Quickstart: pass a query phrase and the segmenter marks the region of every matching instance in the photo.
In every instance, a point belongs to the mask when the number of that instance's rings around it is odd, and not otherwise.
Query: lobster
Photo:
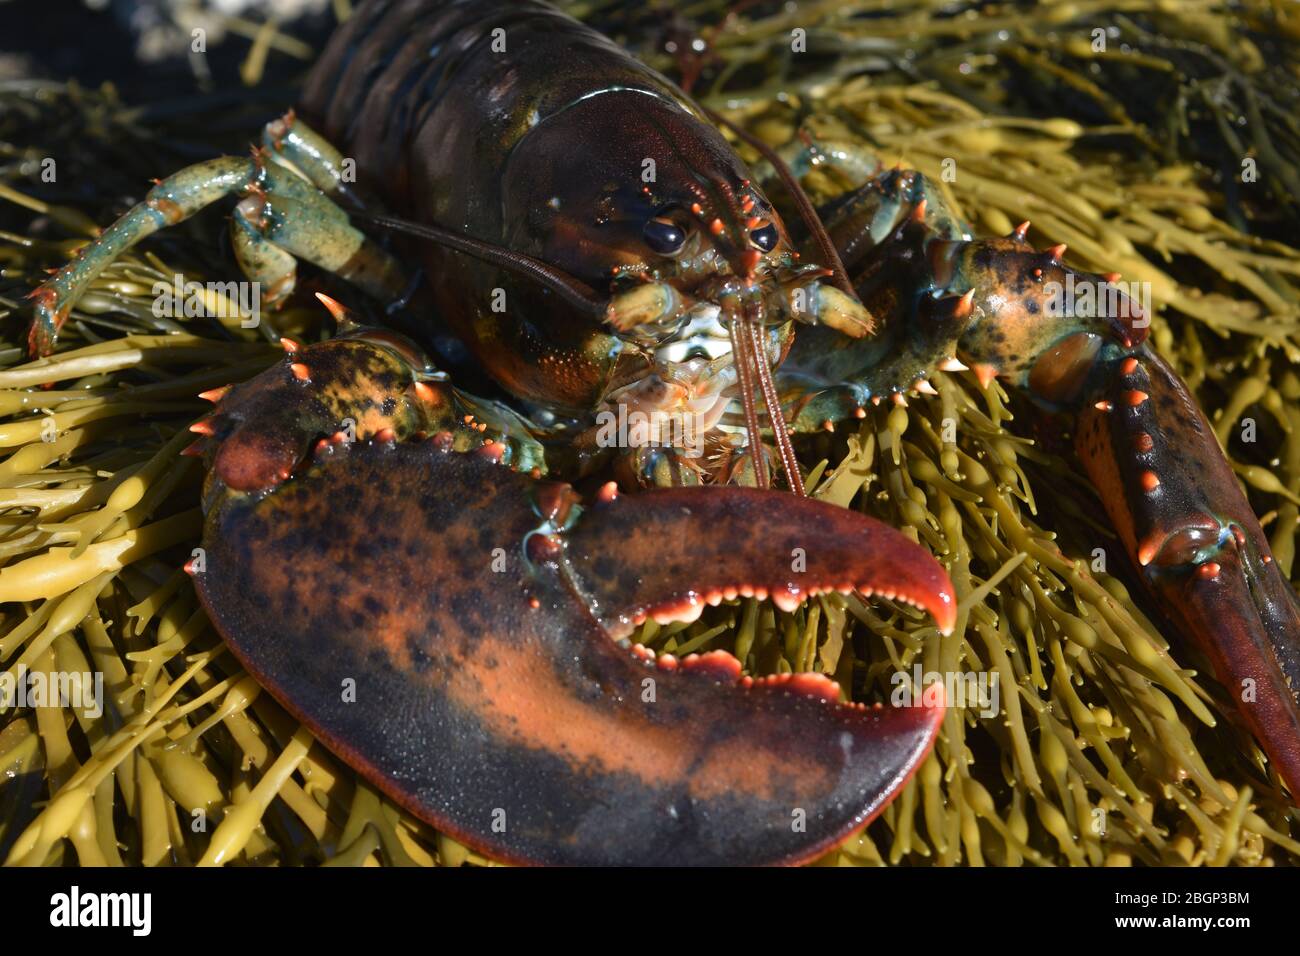
[[[421,278],[440,320],[404,334],[365,325],[327,296],[339,334],[309,346],[282,339],[285,360],[249,382],[205,393],[216,409],[192,426],[207,465],[203,562],[189,567],[211,619],[242,664],[329,747],[409,811],[500,860],[545,863],[765,863],[809,860],[881,812],[930,749],[944,712],[942,692],[911,709],[837,703],[841,689],[818,673],[744,677],[741,662],[722,651],[676,659],[627,642],[641,621],[695,620],[706,606],[741,597],[769,598],[784,612],[822,591],[856,591],[922,607],[946,635],[958,619],[950,581],[931,554],[883,523],[806,498],[789,434],[863,417],[865,405],[929,392],[932,369],[1002,375],[1047,407],[1075,414],[1078,450],[1143,578],[1176,625],[1206,646],[1222,681],[1257,680],[1260,694],[1242,713],[1294,794],[1300,781],[1296,601],[1186,385],[1144,344],[1146,316],[1124,297],[1086,315],[1052,314],[1048,284],[1106,281],[1065,267],[1063,247],[1035,253],[1023,227],[1007,239],[974,240],[919,173],[882,172],[817,217],[782,157],[756,143],[799,205],[808,235],[805,262],[778,211],[711,119],[679,89],[597,33],[543,3],[367,0],[329,42],[296,109],[268,124],[252,157],[223,157],[171,175],[35,293],[31,351],[46,355],[86,283],[128,246],[226,196],[239,196],[230,223],[235,258],[272,308],[292,296],[300,258],[345,279],[379,302],[405,301]],[[455,387],[427,356],[449,332],[510,400],[480,398]],[[594,422],[614,407],[642,412],[650,431],[611,455]],[[686,419],[700,428],[698,454],[658,441],[661,426]],[[421,241],[399,256],[375,237],[381,230]],[[609,467],[621,478],[582,493],[552,473],[584,486]],[[774,491],[765,430],[790,494]]]

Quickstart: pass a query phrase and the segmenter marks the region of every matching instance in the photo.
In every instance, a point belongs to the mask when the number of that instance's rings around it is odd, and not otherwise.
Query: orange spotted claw
[[[919,604],[948,632],[956,619],[951,584],[937,561],[903,535],[858,513],[786,494],[735,488],[693,488],[622,496],[608,486],[585,502],[568,486],[534,479],[496,463],[491,455],[447,451],[448,442],[363,438],[303,459],[290,477],[252,490],[223,489],[219,472],[210,478],[202,570],[195,570],[196,587],[217,628],[246,668],[329,747],[410,812],[498,860],[558,864],[766,864],[811,860],[876,815],[896,795],[931,747],[944,712],[942,693],[907,709],[838,703],[839,688],[825,675],[804,674],[751,679],[725,650],[674,658],[625,641],[638,621],[693,618],[704,606],[742,595],[769,596],[786,608],[819,591],[854,589]]]
[[[1225,686],[1243,723],[1252,731],[1296,802],[1300,793],[1300,600],[1271,554],[1266,537],[1212,429],[1179,376],[1152,350],[1142,347],[1120,358],[1098,363],[1096,391],[1089,392],[1079,419],[1076,447],[1144,584],[1183,634],[1190,636],[1207,656],[1219,681]]]

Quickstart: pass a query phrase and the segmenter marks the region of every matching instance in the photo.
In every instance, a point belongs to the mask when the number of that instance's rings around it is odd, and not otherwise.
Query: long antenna
[[[778,451],[791,491],[800,496],[806,496],[806,492],[783,413],[767,361],[763,329],[760,324],[747,318],[741,320],[741,334],[750,336],[751,352],[755,358],[759,382],[768,416],[773,428]]]
[[[369,216],[370,221],[379,226],[430,240],[532,279],[553,291],[568,303],[586,315],[601,319],[605,316],[608,303],[589,286],[566,272],[536,258],[438,226],[411,222],[383,215]]]
[[[791,169],[773,148],[726,117],[706,107],[700,106],[706,115],[715,122],[725,126],[762,155],[771,165],[786,187],[818,247],[822,263],[832,270],[832,281],[842,291],[856,299],[856,294],[839,254],[809,198]]]
[[[753,462],[756,486],[762,490],[770,487],[765,455],[762,446],[754,395],[754,387],[750,362],[752,342],[746,330],[741,327],[745,320],[737,316],[727,323],[732,347],[732,359],[737,371],[747,438],[747,447]]]

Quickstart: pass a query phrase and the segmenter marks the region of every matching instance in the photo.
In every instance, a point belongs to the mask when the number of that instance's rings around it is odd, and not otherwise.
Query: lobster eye
[[[647,221],[643,229],[643,239],[653,252],[663,255],[672,255],[681,250],[686,238],[686,233],[684,229],[666,217],[656,217]]]
[[[779,235],[774,223],[769,222],[749,232],[749,237],[752,243],[763,252],[772,252],[779,240]]]

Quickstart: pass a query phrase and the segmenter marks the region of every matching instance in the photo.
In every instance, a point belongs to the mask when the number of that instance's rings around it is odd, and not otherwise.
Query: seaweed
[[[317,743],[240,669],[212,630],[181,567],[197,543],[202,474],[192,460],[176,457],[202,407],[197,392],[251,376],[280,354],[255,332],[207,316],[161,320],[151,310],[155,281],[231,278],[236,268],[215,242],[220,209],[160,235],[104,272],[71,316],[57,354],[32,363],[22,356],[27,292],[137,196],[146,180],[192,158],[229,151],[281,102],[261,88],[188,100],[183,109],[122,103],[113,91],[35,82],[0,85],[0,668],[105,676],[104,713],[55,704],[0,709],[0,852],[9,864],[453,865],[488,862],[396,808]],[[1080,266],[1150,283],[1157,312],[1152,338],[1196,391],[1267,529],[1278,564],[1294,579],[1300,480],[1300,254],[1296,241],[1295,22],[1279,4],[1097,2],[1036,6],[901,2],[726,5],[700,0],[661,18],[609,2],[567,5],[690,83],[703,100],[779,147],[801,139],[850,144],[930,174],[978,230],[1001,235],[1028,217],[1040,245],[1066,241]],[[949,712],[933,756],[880,818],[821,861],[825,865],[1285,864],[1300,861],[1300,822],[1251,738],[1228,722],[1227,697],[1188,647],[1169,644],[1128,587],[1122,551],[1054,430],[1019,397],[967,374],[936,373],[937,397],[869,410],[862,422],[799,443],[813,495],[881,517],[931,548],[948,566],[960,599],[959,627],[947,640],[910,608],[828,594],[787,615],[752,599],[723,604],[691,624],[646,625],[636,639],[665,653],[731,649],[753,674],[815,669],[833,676],[856,700],[890,702],[928,674],[961,674],[970,693]],[[305,342],[325,334],[309,295],[275,316],[276,328]],[[814,168],[805,185],[826,202],[856,183]],[[809,57],[790,55],[793,28],[807,30]],[[1242,182],[1240,159],[1257,158],[1260,179]],[[1105,30],[1112,53],[1092,52],[1094,28]],[[40,176],[48,157],[62,164],[53,184]],[[1137,96],[1135,75],[1159,85]]]

